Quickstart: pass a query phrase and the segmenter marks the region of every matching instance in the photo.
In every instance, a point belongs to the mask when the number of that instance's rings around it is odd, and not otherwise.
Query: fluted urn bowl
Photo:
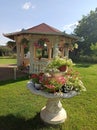
[[[46,106],[45,106],[41,109],[40,116],[43,121],[50,124],[57,124],[62,123],[67,119],[67,115],[66,111],[62,106],[61,102],[60,101],[61,98],[70,98],[77,95],[78,93],[75,91],[71,91],[67,93],[58,92],[56,93],[49,93],[42,90],[37,90],[34,85],[32,81],[30,81],[27,83],[27,87],[33,94],[40,95],[48,99],[47,102]]]

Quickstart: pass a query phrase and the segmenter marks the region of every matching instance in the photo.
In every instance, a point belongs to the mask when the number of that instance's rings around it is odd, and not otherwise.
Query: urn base
[[[44,107],[42,109],[40,113],[40,116],[43,121],[49,124],[56,124],[63,123],[67,118],[67,114],[63,107],[62,106],[62,105],[59,99],[52,99],[54,100],[50,99],[52,100],[49,99],[47,102],[47,105]]]

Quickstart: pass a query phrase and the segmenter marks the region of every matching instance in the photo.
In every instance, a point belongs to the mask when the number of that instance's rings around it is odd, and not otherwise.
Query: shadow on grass
[[[28,75],[23,77],[17,78],[16,80],[10,79],[12,80],[0,81],[0,86],[3,85],[14,83],[26,80],[29,80],[29,76]]]
[[[9,114],[11,115],[3,116],[1,116],[0,119],[0,130],[48,130],[53,128],[54,129],[58,129],[59,130],[61,126],[62,125],[52,125],[44,123],[40,118],[40,113],[37,113],[35,117],[28,120],[24,119],[26,118],[21,117],[17,117],[13,115]]]

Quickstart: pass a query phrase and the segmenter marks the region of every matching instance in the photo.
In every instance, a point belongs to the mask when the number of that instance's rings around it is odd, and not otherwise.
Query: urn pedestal
[[[40,116],[43,121],[48,123],[51,124],[57,124],[62,123],[66,120],[67,116],[65,109],[63,108],[59,98],[55,98],[53,99],[48,99],[47,102],[46,106],[43,107],[40,113]]]

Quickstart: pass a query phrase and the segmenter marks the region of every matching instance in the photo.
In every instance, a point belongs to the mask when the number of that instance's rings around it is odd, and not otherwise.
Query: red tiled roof
[[[35,26],[26,30],[27,32],[32,33],[63,33],[61,31],[55,28],[48,25],[44,23],[41,24],[36,26]]]
[[[35,34],[38,35],[36,34],[43,35],[41,34],[45,35],[43,34],[51,35],[60,36],[58,35],[67,37],[71,38],[78,39],[76,36],[70,35],[60,31],[60,30],[57,29],[44,23],[43,23],[41,24],[40,24],[31,28],[27,29],[22,29],[21,31],[17,32],[10,33],[6,34],[3,34],[4,36],[14,40],[14,36],[20,35],[24,34],[22,35],[27,34]]]

